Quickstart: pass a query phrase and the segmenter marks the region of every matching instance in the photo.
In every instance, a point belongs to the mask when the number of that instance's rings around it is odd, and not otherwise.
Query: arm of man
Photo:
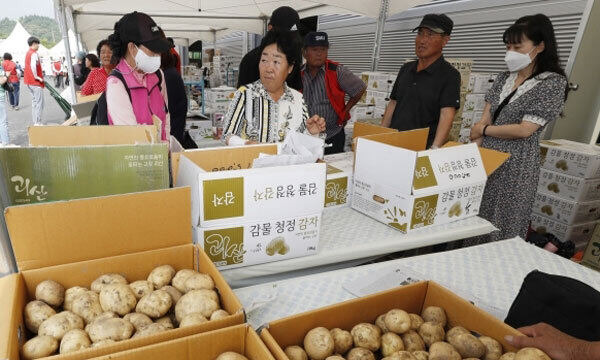
[[[391,125],[392,116],[394,112],[397,103],[396,100],[390,100],[388,104],[384,113],[381,125],[383,127],[390,127]]]
[[[345,105],[344,109],[344,113],[348,114],[351,109],[359,102],[367,87],[365,83],[361,79],[355,75],[348,69],[340,64],[337,74],[338,83],[343,91],[350,96],[349,100]]]
[[[31,55],[30,64],[30,68],[33,74],[35,79],[42,82],[45,81],[37,75],[37,63],[39,62],[39,58],[36,52]]]
[[[435,137],[433,142],[432,147],[436,148],[441,147],[447,142],[449,133],[452,127],[454,116],[457,110],[453,107],[445,107],[441,109],[439,121]]]

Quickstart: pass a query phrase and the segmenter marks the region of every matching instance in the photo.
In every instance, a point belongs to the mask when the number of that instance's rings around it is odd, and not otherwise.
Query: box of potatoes
[[[537,348],[517,351],[504,341],[504,335],[519,336],[519,332],[437,284],[431,281],[412,284],[365,297],[352,300],[271,322],[261,331],[261,337],[277,360],[296,360],[309,358],[315,360],[373,360],[377,359],[394,360],[446,360],[475,359],[504,360],[551,360]]]
[[[275,360],[270,352],[253,329],[247,325],[239,325],[227,328],[190,336],[161,343],[100,357],[96,359],[135,360],[162,359],[193,360]]]
[[[0,279],[0,358],[13,360],[40,358],[53,355],[58,359],[85,359],[244,323],[245,317],[242,306],[206,254],[191,243],[190,204],[190,188],[174,189],[6,208],[5,216],[15,255],[20,272]]]

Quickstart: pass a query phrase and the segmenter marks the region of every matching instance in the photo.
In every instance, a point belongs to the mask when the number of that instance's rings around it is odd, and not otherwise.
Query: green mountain
[[[36,15],[29,15],[18,18],[23,26],[30,34],[39,38],[42,44],[48,48],[50,48],[61,40],[61,33],[57,22],[53,18]],[[5,38],[9,35],[16,24],[16,21],[6,18],[0,19],[0,38]]]

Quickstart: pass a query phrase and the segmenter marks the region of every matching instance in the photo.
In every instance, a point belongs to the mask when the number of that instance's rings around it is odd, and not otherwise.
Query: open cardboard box
[[[236,352],[245,356],[250,360],[274,360],[274,358],[255,331],[249,325],[238,325],[235,326],[200,334],[190,336],[170,341],[99,357],[96,359],[138,360],[161,359],[194,360],[214,360],[221,354],[228,351]]]
[[[157,138],[157,128],[153,125],[139,125],[135,126],[33,126],[28,128],[29,142],[30,146],[78,146],[101,145],[122,145],[151,144],[160,142],[160,138]]]
[[[488,175],[502,165],[510,155],[503,153],[478,147],[474,144],[448,143],[444,148],[433,150],[425,150],[428,128],[409,131],[384,133],[358,137],[355,158],[353,208],[362,213],[405,233],[421,227],[446,223],[477,215]]]
[[[190,204],[190,188],[174,189],[32,205],[10,207],[6,209],[5,215],[17,262],[20,272],[0,279],[0,359],[19,360],[19,350],[28,337],[23,321],[23,310],[28,301],[33,300],[37,284],[49,278],[60,283],[66,288],[77,286],[89,287],[93,280],[105,273],[119,273],[126,277],[130,282],[147,278],[152,269],[160,265],[169,264],[177,270],[192,269],[208,274],[213,278],[220,297],[222,308],[232,315],[226,318],[137,339],[131,339],[106,346],[69,354],[54,356],[58,359],[85,359],[244,323],[245,317],[241,304],[216,268],[203,251],[191,243]]]
[[[376,294],[348,301],[295,315],[269,323],[260,334],[264,342],[277,360],[290,360],[283,351],[287,346],[296,345],[302,346],[303,340],[307,332],[315,327],[338,328],[349,331],[356,325],[363,322],[374,323],[377,317],[392,309],[401,309],[411,313],[421,314],[423,308],[430,306],[438,306],[444,308],[448,319],[448,327],[461,326],[473,332],[494,338],[501,343],[505,351],[515,351],[504,339],[504,335],[521,335],[518,331],[509,326],[443,287],[432,281],[426,281],[400,287]]]

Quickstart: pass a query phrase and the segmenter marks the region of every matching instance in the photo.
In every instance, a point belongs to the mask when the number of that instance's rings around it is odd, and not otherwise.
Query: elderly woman
[[[89,74],[81,89],[81,95],[91,95],[105,92],[107,79],[113,67],[111,64],[112,51],[108,40],[103,40],[98,43],[97,50],[99,58],[92,54],[85,55],[85,67],[89,70]]]
[[[261,43],[261,57],[259,65],[260,79],[254,83],[243,86],[238,89],[225,117],[222,140],[229,145],[240,145],[256,143],[270,143],[283,141],[288,132],[295,131],[315,135],[319,135],[325,131],[325,119],[316,115],[310,118],[301,93],[287,86],[286,80],[296,66],[301,66],[295,62],[298,57],[297,35],[291,32],[269,31]]]
[[[479,243],[510,238],[518,236],[525,238],[527,232],[539,177],[540,160],[539,139],[544,128],[559,117],[565,103],[567,91],[567,79],[559,63],[556,39],[551,21],[543,14],[521,17],[504,32],[503,39],[507,50],[505,60],[509,71],[500,73],[485,99],[487,103],[482,118],[471,130],[471,139],[486,148],[510,153],[510,159],[490,176],[486,186],[479,214],[501,230],[489,237],[479,238],[466,244]]]

